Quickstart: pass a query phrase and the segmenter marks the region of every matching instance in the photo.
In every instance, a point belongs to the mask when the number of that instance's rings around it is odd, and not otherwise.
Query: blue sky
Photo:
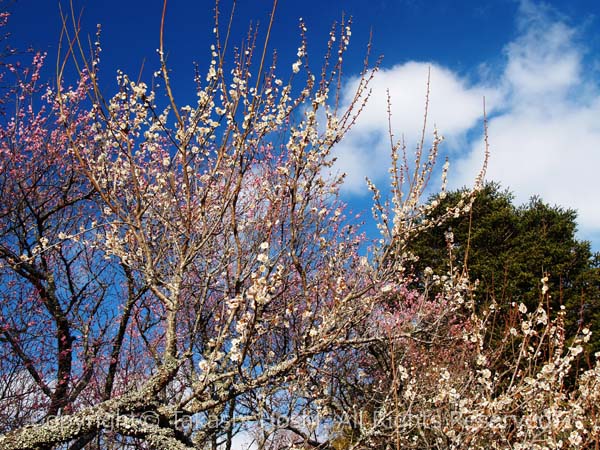
[[[439,0],[319,0],[280,0],[272,40],[284,62],[292,62],[298,45],[298,18],[303,17],[308,27],[309,52],[320,56],[332,22],[340,19],[342,13],[353,16],[352,48],[345,71],[348,81],[345,89],[351,89],[353,77],[360,70],[368,35],[373,30],[373,55],[384,55],[382,70],[376,78],[372,100],[360,122],[338,149],[339,169],[349,173],[343,196],[358,210],[366,208],[364,177],[368,175],[383,187],[389,160],[386,143],[385,90],[389,87],[392,97],[395,135],[405,134],[409,146],[415,142],[421,129],[427,72],[431,68],[430,124],[435,124],[446,139],[443,150],[451,159],[450,178],[451,188],[471,184],[482,159],[482,98],[486,96],[492,154],[487,179],[497,180],[514,191],[518,202],[525,202],[531,195],[538,194],[547,202],[579,210],[580,237],[591,240],[595,249],[600,249],[600,221],[598,169],[600,165],[600,1],[594,0],[548,1],[485,0],[452,2]],[[108,77],[118,68],[137,75],[144,60],[147,76],[157,68],[156,52],[162,0],[74,0],[76,10],[83,8],[84,31],[93,33],[97,22],[102,24],[102,72]],[[174,80],[182,96],[192,94],[192,62],[207,63],[211,40],[213,1],[169,1],[166,44]],[[13,47],[29,46],[48,52],[50,63],[55,59],[60,26],[58,2],[43,0],[7,2],[12,15],[9,28]],[[236,19],[237,41],[243,36],[250,20],[266,26],[271,0],[239,0]],[[223,0],[222,12],[227,13],[231,3]],[[47,76],[54,76],[51,63]],[[367,138],[372,145],[361,145]]]

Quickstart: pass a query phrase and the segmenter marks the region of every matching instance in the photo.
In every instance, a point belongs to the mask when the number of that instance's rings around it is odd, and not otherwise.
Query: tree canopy
[[[443,226],[418,235],[410,244],[410,248],[419,258],[415,265],[418,272],[422,274],[426,267],[432,267],[434,272],[447,271],[449,267],[449,244],[455,266],[468,270],[469,277],[480,282],[475,294],[478,303],[483,306],[493,301],[506,311],[512,303],[523,303],[530,309],[536,307],[541,297],[541,279],[547,276],[551,293],[548,305],[556,314],[562,305],[566,308],[568,332],[572,335],[585,326],[590,326],[597,334],[600,330],[600,278],[597,254],[592,253],[589,242],[577,239],[577,211],[549,205],[538,197],[533,197],[527,204],[515,205],[513,194],[496,183],[491,182],[486,184],[475,199],[469,213],[463,216],[449,219]],[[444,199],[434,196],[429,200],[440,204],[430,213],[435,217],[457,202],[462,194],[459,190],[447,193]],[[448,243],[448,232],[452,233],[452,242]],[[597,342],[594,348],[599,350]]]

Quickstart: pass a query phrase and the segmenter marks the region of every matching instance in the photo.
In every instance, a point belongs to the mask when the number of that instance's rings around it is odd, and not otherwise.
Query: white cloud
[[[504,80],[508,87],[513,100],[518,99],[516,103],[529,102],[537,104],[556,101],[571,87],[575,87],[581,83],[581,50],[574,45],[575,30],[560,21],[553,21],[550,17],[551,11],[542,5],[537,5],[529,1],[523,1],[520,5],[517,23],[520,35],[517,39],[506,46],[507,63],[504,73]]]
[[[389,166],[390,141],[388,132],[387,95],[388,89],[391,102],[392,131],[396,140],[404,137],[408,150],[413,150],[420,139],[426,100],[428,74],[430,70],[430,91],[427,136],[431,137],[434,125],[440,130],[451,146],[455,147],[464,142],[466,132],[480,122],[483,112],[483,96],[499,101],[499,94],[496,90],[477,85],[471,85],[464,79],[445,68],[433,63],[411,62],[380,71],[373,82],[371,96],[355,127],[351,130],[337,150],[338,161],[337,168],[347,174],[344,190],[355,193],[365,191],[365,176],[381,181]],[[358,80],[354,79],[350,81],[344,90],[346,95],[343,99],[346,105],[356,90]]]
[[[520,6],[518,24],[521,36],[506,46],[506,66],[501,80],[505,106],[502,112],[492,117],[489,123],[489,136],[491,144],[491,158],[487,178],[500,181],[515,192],[517,202],[525,202],[533,195],[540,195],[547,203],[577,209],[581,235],[591,237],[600,230],[600,210],[596,206],[596,199],[600,197],[600,184],[595,182],[600,164],[600,94],[598,86],[584,76],[586,69],[583,59],[586,49],[578,45],[576,30],[557,19],[552,19],[552,11],[524,0]],[[468,184],[479,166],[482,143],[478,138],[471,146],[470,150],[458,164],[456,185]]]
[[[448,69],[435,64],[411,62],[384,70],[376,77],[371,101],[359,123],[338,151],[340,169],[349,173],[346,191],[355,192],[364,187],[364,176],[369,175],[383,184],[389,160],[385,88],[389,87],[393,105],[392,117],[395,134],[406,133],[408,148],[413,149],[421,128],[428,68],[432,67],[429,123],[435,123],[447,140],[445,147],[451,154],[451,184],[455,187],[471,185],[480,168],[483,157],[483,143],[481,134],[482,98],[486,97],[491,155],[487,179],[498,181],[515,192],[517,201],[523,202],[533,195],[540,195],[547,203],[578,209],[580,229],[583,237],[600,236],[600,209],[595,206],[600,194],[600,183],[596,182],[600,165],[600,86],[591,79],[584,57],[589,49],[578,43],[578,33],[553,11],[544,5],[522,0],[516,22],[518,36],[505,46],[504,63],[496,69],[495,81],[471,81]],[[349,93],[353,85],[345,87]]]

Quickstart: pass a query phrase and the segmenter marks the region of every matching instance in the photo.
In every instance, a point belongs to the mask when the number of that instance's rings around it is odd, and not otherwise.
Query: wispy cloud
[[[577,30],[555,16],[547,7],[527,1],[521,3],[518,21],[520,36],[506,47],[506,65],[499,86],[503,93],[505,108],[491,118],[489,125],[492,156],[487,179],[498,180],[515,191],[517,201],[524,202],[531,196],[538,194],[547,202],[578,210],[580,227],[583,235],[590,236],[600,231],[600,211],[595,200],[600,197],[600,184],[597,180],[600,163],[600,88],[587,74],[589,68],[584,63],[584,57],[588,49],[578,42]],[[472,143],[468,153],[458,163],[456,184],[467,184],[481,162],[481,142],[478,138]]]
[[[364,175],[382,181],[389,162],[389,141],[387,137],[386,88],[389,88],[393,105],[392,120],[395,134],[404,132],[410,149],[417,140],[422,124],[427,75],[431,68],[430,120],[447,139],[446,148],[452,156],[451,183],[454,187],[471,185],[480,168],[483,157],[482,124],[482,99],[485,95],[488,108],[491,157],[487,178],[498,181],[515,192],[517,201],[523,202],[536,193],[549,203],[577,209],[582,236],[589,238],[600,232],[600,209],[595,206],[595,199],[600,198],[600,184],[596,180],[600,163],[600,86],[593,79],[585,58],[589,51],[581,41],[578,30],[556,12],[544,5],[525,0],[521,2],[516,20],[517,37],[505,46],[502,64],[496,67],[487,66],[483,73],[495,75],[470,79],[437,64],[426,62],[411,62],[383,70],[375,81],[371,103],[359,123],[339,150],[339,169],[348,172],[347,192],[357,192],[364,187]]]

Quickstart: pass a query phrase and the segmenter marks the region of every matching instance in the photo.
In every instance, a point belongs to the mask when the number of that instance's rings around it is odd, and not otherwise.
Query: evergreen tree
[[[548,306],[554,313],[564,305],[567,311],[566,324],[567,334],[572,336],[586,326],[594,330],[592,350],[600,350],[600,280],[599,255],[592,253],[589,242],[576,239],[576,211],[546,204],[538,197],[533,197],[527,204],[516,206],[511,191],[503,190],[498,183],[487,183],[475,201],[469,214],[448,221],[445,227],[435,228],[416,237],[410,244],[410,248],[419,258],[414,267],[421,274],[426,267],[431,267],[437,274],[448,270],[449,252],[449,230],[452,236],[451,251],[453,260],[459,265],[467,269],[472,280],[480,280],[476,293],[476,301],[481,306],[495,300],[502,311],[507,311],[512,304],[523,302],[530,310],[538,306],[541,296],[541,278],[547,275],[551,296]],[[433,217],[443,213],[460,199],[461,191],[448,192],[445,198],[430,198],[440,203],[432,212]]]

